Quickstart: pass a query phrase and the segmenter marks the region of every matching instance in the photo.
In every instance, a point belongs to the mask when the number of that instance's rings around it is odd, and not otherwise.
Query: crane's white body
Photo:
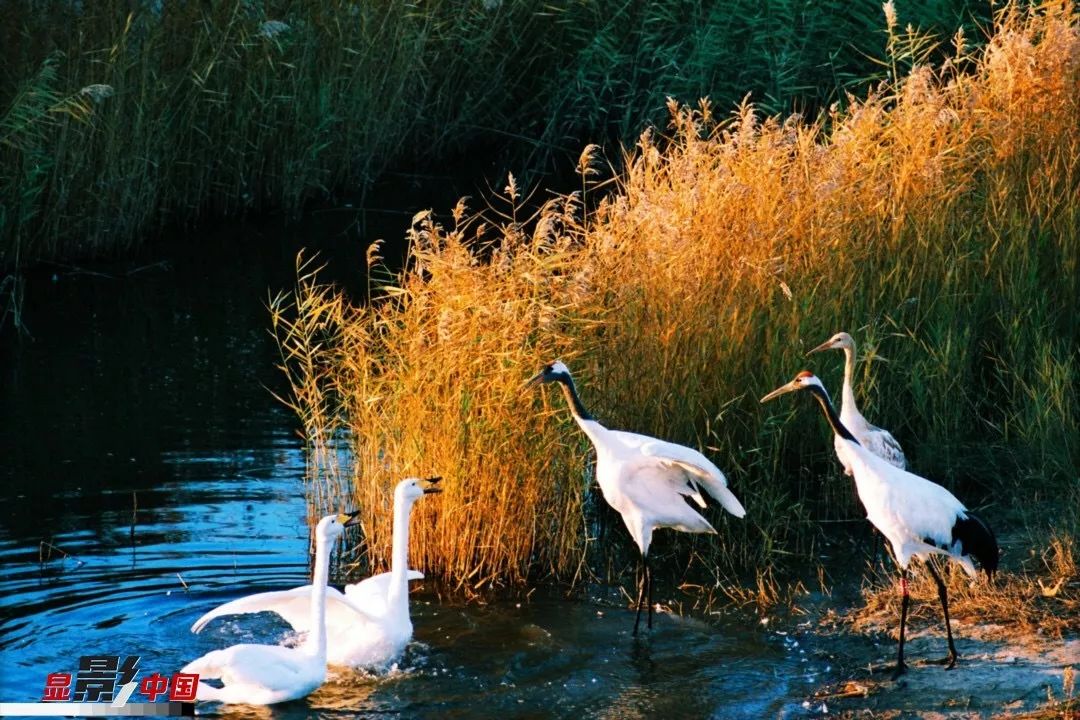
[[[595,420],[586,420],[575,415],[575,420],[592,442],[597,454],[596,478],[605,499],[620,515],[643,556],[647,556],[655,527],[668,527],[691,533],[715,533],[713,526],[684,501],[690,497],[700,507],[705,508],[705,501],[700,492],[702,488],[733,515],[740,518],[745,516],[745,509],[727,487],[727,481],[722,472],[700,452],[684,446],[629,432],[608,430]]]
[[[408,604],[408,581],[424,578],[422,573],[408,569],[409,522],[412,506],[423,491],[409,491],[410,478],[399,483],[395,490],[391,570],[345,587],[344,594],[331,587],[326,589],[327,662],[336,665],[379,669],[394,661],[402,652],[412,637],[413,629]],[[198,619],[192,626],[192,631],[198,633],[214,618],[230,615],[272,611],[279,615],[297,632],[311,632],[310,614],[303,611],[303,599],[312,586],[302,586],[289,590],[251,595],[219,606]]]
[[[859,497],[870,521],[888,540],[901,573],[902,598],[898,650],[894,679],[906,670],[904,659],[905,626],[909,601],[906,576],[912,557],[926,558],[933,554],[941,554],[956,560],[971,577],[976,577],[971,557],[978,559],[990,578],[998,566],[998,547],[993,532],[985,522],[967,510],[959,500],[943,487],[896,466],[860,445],[855,436],[837,414],[821,381],[808,371],[801,371],[792,381],[761,398],[762,403],[789,392],[809,391],[819,404],[836,438],[835,446],[840,460],[853,474]],[[925,565],[936,583],[944,615],[949,653],[945,661],[947,669],[955,666],[958,654],[953,640],[949,616],[947,587],[931,562]],[[823,349],[838,338],[834,338],[819,348]]]
[[[654,530],[660,526],[692,533],[716,533],[714,527],[685,501],[690,498],[701,507],[705,506],[702,489],[717,500],[729,512],[739,518],[745,517],[745,510],[728,488],[725,476],[713,463],[696,450],[635,433],[609,430],[599,423],[585,410],[568,369],[562,362],[557,361],[546,366],[527,383],[526,387],[542,383],[558,382],[562,388],[575,421],[591,441],[596,452],[596,477],[606,502],[619,513],[641,554],[641,570],[634,635],[638,629],[643,603],[648,596],[648,628],[652,628],[652,575],[647,561]]]
[[[942,486],[895,466],[856,443],[836,435],[835,444],[840,461],[852,470],[859,498],[867,514],[867,518],[888,540],[898,565],[905,570],[913,557],[925,558],[932,554],[946,555],[957,561],[972,578],[976,577],[976,570],[970,558],[964,554],[961,543],[953,538],[953,528],[957,521],[967,518],[967,508],[951,493]]]
[[[325,682],[327,662],[326,595],[329,563],[330,545],[342,533],[342,524],[335,515],[321,519],[316,529],[316,554],[313,581],[306,594],[308,624],[313,630],[303,645],[297,648],[254,644],[242,644],[211,652],[193,661],[183,668],[183,673],[197,673],[200,677],[196,694],[197,700],[241,704],[267,705],[305,697]],[[205,683],[203,679],[220,679],[224,687],[217,688]]]
[[[815,352],[825,349],[844,349],[845,361],[839,418],[841,422],[856,439],[863,448],[901,469],[906,469],[906,458],[900,445],[888,431],[870,424],[860,412],[856,403],[853,390],[853,380],[856,356],[856,346],[852,337],[846,331],[837,334],[810,352]],[[846,475],[852,476],[852,467],[845,460],[841,448],[842,439],[837,435],[834,440],[834,447],[843,467]]]

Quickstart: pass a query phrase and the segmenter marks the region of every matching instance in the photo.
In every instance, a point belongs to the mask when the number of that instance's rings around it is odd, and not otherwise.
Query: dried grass
[[[625,535],[591,485],[590,449],[555,393],[520,394],[519,387],[542,362],[561,357],[575,370],[585,403],[608,426],[640,431],[700,448],[717,462],[748,509],[746,522],[711,515],[720,532],[715,538],[657,537],[660,564],[682,565],[686,555],[704,558],[703,575],[724,579],[812,555],[818,520],[860,516],[847,480],[822,480],[832,449],[817,418],[801,417],[811,432],[781,429],[780,417],[762,413],[754,398],[801,366],[805,350],[842,327],[858,334],[865,359],[859,370],[864,412],[899,436],[915,469],[968,498],[1048,495],[1076,483],[1079,449],[1076,297],[1080,297],[1080,132],[1080,38],[1073,4],[1050,3],[1028,12],[1011,5],[1001,11],[986,50],[974,55],[962,46],[942,67],[917,65],[901,80],[818,120],[760,118],[748,103],[719,120],[707,100],[692,108],[670,102],[671,131],[643,133],[612,193],[597,200],[591,152],[582,153],[582,190],[551,199],[530,217],[513,177],[497,206],[472,214],[461,204],[446,221],[424,212],[411,223],[408,266],[375,289],[370,305],[353,306],[303,268],[297,294],[273,301],[275,327],[314,458],[313,515],[327,503],[358,503],[364,514],[370,564],[384,567],[390,543],[389,492],[402,475],[437,473],[447,478],[443,499],[416,509],[413,562],[472,590],[539,577],[578,578],[584,566],[622,573],[609,554],[626,548]],[[892,39],[896,56],[918,56],[923,39],[909,33]],[[985,511],[993,522],[1008,515],[1005,504]]]
[[[1022,638],[1056,638],[1080,632],[1080,568],[1076,561],[1076,541],[1070,537],[1053,537],[1040,553],[1033,553],[1039,562],[1027,567],[999,573],[991,585],[982,575],[974,583],[954,564],[942,576],[948,586],[950,614],[954,620],[979,625],[981,637],[1016,642]],[[845,619],[856,632],[885,631],[896,634],[900,609],[900,599],[896,572],[880,567],[863,590],[864,606],[851,610]],[[929,574],[919,570],[908,584],[912,600],[909,610],[909,627],[917,628],[921,625],[940,626],[942,622],[941,609],[936,586]]]

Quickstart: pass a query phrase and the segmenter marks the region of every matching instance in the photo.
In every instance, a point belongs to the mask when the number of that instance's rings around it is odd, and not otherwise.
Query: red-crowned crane
[[[733,515],[740,518],[745,517],[745,510],[736,497],[728,490],[725,476],[713,463],[696,450],[643,435],[606,429],[590,415],[581,402],[569,370],[562,362],[556,361],[544,367],[525,387],[554,382],[560,384],[575,421],[592,442],[596,452],[596,478],[606,502],[620,514],[640,552],[641,565],[634,634],[638,632],[643,599],[648,595],[648,628],[653,627],[652,576],[648,564],[648,554],[654,529],[665,527],[691,533],[715,533],[713,526],[687,503],[687,497],[703,508],[707,505],[701,493],[702,488]]]
[[[906,470],[906,458],[899,444],[890,433],[869,423],[858,410],[854,397],[852,382],[855,366],[856,346],[852,336],[845,332],[839,332],[820,345],[809,351],[807,355],[830,349],[843,349],[845,356],[845,364],[839,417],[841,422],[855,438],[861,446],[895,466]],[[847,475],[852,475],[851,468],[845,461],[838,445],[842,442],[838,436],[835,440],[836,450]]]
[[[893,680],[905,671],[904,654],[905,625],[909,602],[907,583],[907,569],[912,557],[923,558],[936,584],[944,615],[948,641],[947,669],[954,668],[958,655],[952,637],[946,586],[928,558],[933,554],[944,555],[958,562],[971,578],[977,576],[971,557],[975,557],[991,579],[998,565],[998,546],[993,532],[986,523],[970,511],[954,496],[942,486],[894,466],[862,447],[837,414],[820,380],[808,371],[802,371],[792,381],[763,396],[762,403],[789,392],[807,390],[816,399],[835,435],[837,451],[844,465],[851,467],[859,496],[869,520],[888,540],[900,570],[902,599],[897,665],[893,674]]]

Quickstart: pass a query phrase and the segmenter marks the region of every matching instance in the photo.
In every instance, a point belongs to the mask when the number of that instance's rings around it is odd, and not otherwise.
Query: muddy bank
[[[1024,635],[1005,641],[1000,626],[954,622],[954,633],[960,658],[952,671],[933,663],[947,654],[943,628],[932,626],[910,628],[905,653],[909,671],[895,682],[890,679],[896,652],[896,639],[884,633],[872,635],[820,628],[806,622],[790,635],[789,645],[798,643],[814,661],[826,663],[828,670],[821,683],[798,707],[788,708],[788,717],[893,718],[980,718],[1021,717],[1072,718],[1079,714],[1074,682],[1067,677],[1069,668],[1080,671],[1080,637],[1058,639]]]

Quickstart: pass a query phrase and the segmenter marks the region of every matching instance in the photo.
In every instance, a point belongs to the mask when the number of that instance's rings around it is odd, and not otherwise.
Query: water
[[[216,621],[198,637],[187,630],[196,617],[222,602],[249,593],[304,584],[310,571],[303,485],[304,459],[292,416],[269,393],[284,391],[264,305],[268,293],[291,285],[294,247],[289,241],[239,237],[259,230],[230,228],[194,249],[170,257],[84,270],[54,267],[33,274],[28,283],[24,318],[32,337],[18,342],[6,328],[0,353],[0,404],[3,408],[0,484],[0,701],[38,701],[48,672],[74,672],[80,656],[90,654],[140,655],[142,674],[170,675],[203,652],[239,642],[281,641],[289,628],[269,614]],[[344,670],[308,699],[248,713],[276,717],[342,716],[437,717],[759,717],[789,710],[807,692],[807,671],[821,670],[782,638],[740,619],[713,622],[661,615],[651,636],[639,642],[631,637],[632,612],[603,602],[549,598],[481,605],[444,605],[422,591],[413,597],[415,641],[394,671],[376,677]]]

